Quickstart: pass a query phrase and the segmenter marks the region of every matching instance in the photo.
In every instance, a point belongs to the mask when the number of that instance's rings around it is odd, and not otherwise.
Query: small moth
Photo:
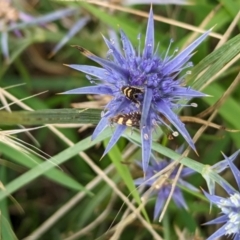
[[[137,111],[136,112],[132,112],[125,114],[119,114],[115,116],[110,118],[111,125],[113,123],[121,124],[119,125],[125,125],[127,126],[139,128],[140,127],[141,113]]]
[[[140,105],[140,103],[137,99],[139,94],[143,94],[144,93],[144,89],[140,87],[130,86],[123,86],[121,89],[122,93],[126,96],[126,98],[135,103],[139,105]]]

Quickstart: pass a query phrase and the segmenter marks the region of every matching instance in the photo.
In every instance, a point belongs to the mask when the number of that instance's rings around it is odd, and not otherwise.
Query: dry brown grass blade
[[[30,131],[38,129],[44,127],[44,126],[37,127],[33,128],[26,128],[21,125],[17,125],[22,129],[8,130],[0,131],[0,141],[1,141],[18,150],[27,155],[32,161],[36,163],[36,161],[27,154],[29,153],[33,153],[37,156],[44,159],[50,158],[52,157],[48,155],[37,147],[35,146],[40,146],[38,142],[33,136],[30,132]],[[6,109],[7,111],[11,112],[11,110],[10,106],[14,104],[18,105],[23,101],[39,95],[43,93],[45,93],[44,92],[33,95],[22,99],[18,99],[14,98],[13,99],[9,98],[10,100],[14,100],[10,103],[9,104],[6,98],[8,98],[8,96],[12,96],[4,89],[0,88],[0,100],[3,104],[4,105],[0,110],[2,109]],[[18,138],[13,136],[13,135],[17,133],[23,133],[27,134],[30,139],[36,144],[34,145],[30,144]]]
[[[223,36],[215,48],[215,50],[222,46],[229,38],[235,27],[236,27],[239,22],[240,18],[240,10],[237,15],[236,15],[234,19],[228,28],[225,32]]]
[[[90,232],[104,221],[111,212],[114,202],[115,204],[116,199],[116,195],[114,193],[113,196],[110,200],[105,209],[101,212],[97,218],[85,227],[76,232],[69,237],[68,237],[63,240],[72,240],[79,239],[79,237],[86,235],[90,234],[88,233]]]
[[[196,123],[204,125],[208,125],[206,126],[210,127],[220,130],[224,130],[228,132],[239,132],[240,130],[230,129],[227,128],[221,125],[220,125],[210,122],[207,121],[197,117],[185,116],[181,116],[180,118],[182,122],[189,122]]]
[[[219,42],[215,48],[215,50],[223,45],[228,39],[230,35],[233,30],[237,25],[239,21],[240,16],[240,12],[239,12],[234,19],[224,34],[222,38]],[[211,83],[216,80],[218,76],[219,76],[223,73],[231,66],[237,61],[239,60],[240,56],[240,54],[239,54],[236,56],[228,63],[217,73],[209,79],[206,83],[201,86],[200,91],[205,88]],[[207,68],[199,74],[196,80],[205,72],[208,68]]]
[[[175,225],[174,224],[174,229],[178,238],[178,240],[205,240],[203,239],[205,238],[201,237],[199,229],[196,229],[194,233],[190,232],[186,228],[182,230],[180,230],[179,226]]]
[[[90,0],[86,2],[90,3],[95,4],[99,6],[109,8],[112,10],[118,10],[124,12],[130,13],[139,16],[147,18],[149,14],[145,12],[138,10],[130,8],[124,7],[117,5],[101,1],[90,1]],[[199,28],[192,25],[175,20],[159,16],[155,15],[154,18],[155,20],[171,25],[179,27],[190,30],[195,32],[202,33],[206,32],[206,30],[204,29]],[[222,35],[214,32],[210,32],[209,35],[215,38],[220,39],[222,38]]]
[[[23,208],[22,207],[12,195],[9,195],[9,198],[14,204],[18,210],[20,214],[24,214],[25,213]],[[0,189],[3,191],[5,191],[5,188],[2,182],[0,180]]]
[[[66,203],[59,209],[54,213],[52,214],[50,218],[49,218],[43,223],[33,232],[32,231],[31,235],[23,239],[24,240],[38,239],[41,235],[42,235],[56,223],[62,217],[82,199],[85,197],[85,192],[79,192],[74,196]],[[94,189],[97,185],[101,183],[101,176],[98,176],[95,178],[85,186],[86,189],[90,191],[90,190]],[[105,174],[109,174],[110,172],[114,170],[114,168],[113,164],[111,165],[110,165],[104,170]]]
[[[209,22],[215,15],[221,7],[221,4],[218,5],[207,15],[199,26],[200,29],[205,29],[206,26]],[[186,40],[183,46],[182,46],[181,50],[185,49],[188,45],[196,39],[198,35],[198,32],[193,32],[190,37],[189,37],[187,41]],[[220,41],[222,40],[221,38]]]
[[[47,56],[43,56],[39,53],[45,51],[38,50],[36,46],[29,46],[27,50],[27,51],[30,57],[31,55],[31,64],[32,64],[38,69],[46,73],[58,75],[65,75],[69,74],[70,70],[68,68],[64,68],[58,63],[56,63],[52,61],[46,60]]]
[[[173,195],[177,182],[180,177],[181,172],[184,166],[185,165],[180,164],[180,166],[175,177],[174,176],[174,181],[173,179],[171,190],[166,202],[165,203],[163,209],[159,218],[159,222],[161,222],[164,216],[166,211],[167,211],[168,206]]]
[[[197,132],[194,136],[193,140],[195,144],[197,141],[205,130],[207,129],[208,125],[203,125]],[[218,112],[218,110],[215,110],[208,119],[208,120],[206,121],[211,122],[217,114]]]
[[[229,62],[218,72],[213,76],[204,84],[203,84],[199,90],[200,91],[205,88],[217,79],[219,75],[220,76],[223,73],[228,69],[235,63],[240,59],[240,54],[237,55]]]

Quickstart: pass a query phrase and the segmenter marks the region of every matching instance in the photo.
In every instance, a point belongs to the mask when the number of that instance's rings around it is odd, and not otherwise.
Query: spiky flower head
[[[157,196],[156,200],[154,212],[154,219],[157,219],[164,205],[170,194],[172,187],[172,183],[176,176],[178,171],[178,167],[173,170],[167,180],[163,184],[159,184],[159,180],[161,180],[161,176],[157,174],[169,165],[173,160],[159,159],[155,160],[151,158],[145,177],[137,179],[134,181],[136,185],[147,186],[145,187],[151,188],[151,196]],[[177,206],[177,207],[186,209],[188,208],[183,196],[180,186],[187,188],[193,191],[198,191],[198,189],[184,180],[184,178],[193,174],[194,172],[191,168],[184,167],[181,172],[176,186],[175,187],[172,197],[173,200]],[[180,153],[182,152],[182,147],[176,151]],[[137,164],[141,167],[143,165]]]
[[[211,173],[220,173],[225,170],[225,169],[229,167],[228,161],[230,160],[232,162],[235,160],[240,152],[240,150],[236,151],[236,152],[226,159],[222,160],[211,166],[207,165],[204,170],[202,174],[202,175],[205,179],[207,183],[208,189],[210,194],[213,195],[215,194],[215,180],[211,177]],[[224,153],[223,156],[225,156]]]
[[[189,61],[192,55],[192,51],[207,37],[209,31],[203,34],[183,51],[176,56],[168,56],[168,50],[164,57],[158,55],[158,48],[154,51],[154,22],[152,8],[149,15],[146,33],[145,46],[142,52],[138,46],[138,50],[134,49],[130,41],[122,30],[120,30],[123,52],[118,48],[114,41],[110,41],[103,37],[106,44],[109,49],[108,55],[108,59],[103,59],[95,55],[82,47],[74,46],[82,53],[103,67],[99,67],[84,65],[68,65],[69,67],[86,73],[88,77],[97,86],[92,86],[75,89],[63,93],[66,94],[107,94],[113,96],[113,99],[107,104],[105,113],[104,113],[92,136],[93,140],[108,126],[111,119],[119,114],[127,114],[135,112],[141,113],[141,117],[139,123],[139,127],[141,132],[143,169],[146,172],[150,158],[152,141],[152,131],[158,125],[165,125],[172,131],[171,124],[178,130],[194,151],[195,149],[194,144],[187,130],[174,111],[184,106],[178,100],[189,99],[196,97],[202,97],[207,95],[185,86],[184,81],[184,77],[177,79],[177,77],[182,70],[192,65]],[[104,153],[105,155],[117,141],[125,130],[131,124],[125,125],[126,121],[119,121],[115,131]],[[127,87],[136,89],[136,93],[132,95],[127,91]],[[127,119],[137,115],[125,115]],[[93,80],[90,76],[94,76]]]
[[[232,239],[236,240],[240,239],[240,180],[239,175],[240,177],[240,172],[237,168],[233,163],[232,159],[231,159],[224,155],[226,161],[227,161],[237,183],[239,189],[238,191],[233,188],[226,182],[222,182],[222,186],[229,195],[230,196],[226,198],[215,195],[211,195],[204,191],[205,196],[208,198],[211,203],[216,205],[217,207],[221,209],[221,216],[217,218],[206,223],[207,225],[212,224],[223,224],[223,226],[210,236],[207,240],[212,240],[217,239],[222,236],[232,236]]]

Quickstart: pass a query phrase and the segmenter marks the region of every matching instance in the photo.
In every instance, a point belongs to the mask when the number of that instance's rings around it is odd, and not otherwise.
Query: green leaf
[[[50,160],[42,163],[15,179],[5,186],[5,190],[0,192],[0,200],[1,200],[10,194],[21,188],[23,186],[29,183],[38,177],[44,174],[51,173],[47,171],[49,171],[54,167],[63,163],[72,157],[78,154],[79,152],[84,151],[97,143],[102,141],[103,139],[108,138],[112,134],[111,129],[108,129],[102,133],[100,137],[93,141],[92,142],[90,137],[89,137],[77,143],[73,146],[66,149],[60,153],[51,158]],[[3,142],[1,146],[3,146]]]
[[[35,156],[29,153],[29,154],[22,152],[19,148],[18,150],[6,144],[7,143],[0,142],[0,145],[1,153],[9,157],[19,164],[29,168],[34,168],[37,166],[39,166],[44,163],[42,160]],[[58,169],[52,169],[52,170],[48,172],[44,172],[45,176],[53,181],[71,189],[79,191],[80,190],[85,191],[85,189],[82,185],[62,171]],[[56,167],[56,163],[55,165],[50,159],[46,161],[46,162],[54,167]],[[89,191],[86,192],[91,195]]]
[[[32,39],[26,39],[22,40],[19,40],[18,44],[14,48],[11,52],[13,53],[11,54],[10,55],[9,61],[7,65],[6,64],[2,66],[1,65],[0,74],[0,80],[4,74],[8,69],[10,66],[19,55],[29,47],[32,43]]]
[[[117,145],[114,145],[110,151],[109,150],[108,154],[110,158],[117,170],[119,174],[125,183],[128,188],[130,192],[133,196],[135,200],[139,205],[141,204],[141,200],[137,189],[134,183],[130,172],[128,167],[122,163],[125,159],[122,158],[122,155]],[[147,214],[144,208],[143,207],[142,211],[146,219],[149,221]],[[105,148],[107,145],[108,141],[104,141]]]
[[[82,6],[90,12],[97,18],[109,26],[110,26],[114,29],[119,31],[119,27],[122,29],[124,29],[124,32],[127,32],[128,38],[132,41],[133,45],[137,44],[137,37],[139,33],[139,29],[137,25],[129,18],[124,17],[120,17],[119,15],[114,14],[110,14],[106,12],[98,7],[93,6],[93,5],[81,2],[79,2]],[[130,23],[131,20],[131,25]]]
[[[239,111],[239,104],[234,98],[230,97],[228,97],[227,101],[223,104],[219,110],[219,114],[231,125],[229,126],[225,126],[229,128],[233,128],[237,130],[240,130],[240,122],[237,114]],[[206,102],[210,105],[212,105],[224,94],[225,90],[216,83],[212,83],[211,85],[206,88],[204,92],[214,97],[210,97],[204,98],[202,99]],[[237,133],[231,133],[231,137],[235,140],[234,141],[238,148],[240,148],[240,132],[235,132]]]
[[[240,53],[240,34],[238,34],[238,35],[231,39],[221,47],[216,50],[210,54],[202,60],[192,69],[192,75],[187,79],[191,82],[195,81],[193,85],[194,89],[198,89],[204,84],[213,76],[219,72],[223,67],[237,55]],[[203,70],[207,70],[200,76],[197,80],[197,77]]]
[[[10,223],[9,211],[8,204],[8,199],[2,199],[4,200],[0,201],[0,239],[12,240],[16,240],[17,238],[15,235]],[[7,180],[6,174],[6,170],[5,166],[2,166],[0,169],[1,183],[4,184]]]
[[[240,7],[240,3],[239,1],[227,0],[220,0],[221,3],[224,9],[225,8],[228,12],[228,14],[229,12],[232,18],[233,18],[238,14]]]
[[[26,111],[18,111],[12,112],[0,111],[0,125],[17,125],[15,124],[30,125],[50,124],[57,123],[66,123],[93,124],[97,124],[99,121],[101,113],[101,109],[46,109],[48,110]]]

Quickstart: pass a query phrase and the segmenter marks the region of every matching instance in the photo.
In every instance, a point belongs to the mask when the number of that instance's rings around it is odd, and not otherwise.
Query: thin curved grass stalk
[[[59,209],[47,220],[33,232],[31,233],[29,237],[24,238],[24,240],[31,240],[33,237],[34,239],[38,238],[51,228],[58,220],[62,217],[83,198],[85,197],[86,193],[87,192],[80,192],[71,199]],[[90,191],[91,190],[99,184],[100,184],[102,179],[101,175],[99,175],[96,177],[90,182],[86,185],[86,189]],[[133,148],[127,149],[127,151],[123,153],[124,158],[128,158],[132,151],[134,151],[134,150],[136,146]],[[104,171],[106,175],[113,171],[114,167],[113,165],[109,165]],[[87,155],[82,155],[83,158]]]
[[[172,19],[164,17],[158,15],[153,18],[157,21],[161,22],[174,26],[189,30],[195,32],[199,33],[203,33],[206,31],[205,30],[195,26],[182,22]],[[149,13],[138,10],[130,8],[124,7],[117,5],[100,1],[95,1],[91,0],[91,3],[100,6],[112,9],[113,10],[117,10],[128,13],[135,14],[135,15],[143,17],[148,18],[148,14]],[[211,33],[210,31],[209,36],[219,39],[222,39],[222,35],[218,33],[212,32]],[[91,6],[81,3],[81,5],[82,5],[90,11],[91,10]]]
[[[33,145],[26,142],[16,137],[12,136],[14,134],[26,132],[42,128],[47,126],[40,126],[40,127],[25,129],[8,130],[0,131],[0,141],[1,141],[6,144],[25,154],[30,160],[37,164],[40,164],[34,160],[29,154],[31,153],[43,159],[47,160],[52,157],[51,156],[41,150],[37,147],[33,146]],[[61,169],[59,166],[53,163],[54,165],[60,169]]]
[[[220,125],[210,122],[207,121],[197,117],[187,116],[182,116],[180,117],[181,121],[186,123],[187,122],[196,123],[210,127],[220,130],[224,130],[228,132],[239,132],[240,130],[231,129],[227,128],[224,126]]]
[[[9,198],[15,206],[19,212],[20,214],[24,214],[25,212],[22,206],[21,207],[21,203],[20,205],[17,200],[11,195],[9,195]],[[0,189],[4,191],[6,190],[2,182],[0,180]]]
[[[87,226],[76,232],[69,237],[65,238],[65,240],[72,240],[79,239],[79,237],[86,235],[88,235],[91,230],[92,230],[102,223],[108,215],[109,215],[116,200],[116,196],[115,194],[111,194],[113,195],[106,207],[96,219]]]
[[[220,99],[214,104],[202,112],[197,115],[197,117],[202,118],[208,115],[212,112],[220,108],[231,94],[235,91],[237,87],[240,83],[240,71],[234,80],[228,88],[224,93]]]

